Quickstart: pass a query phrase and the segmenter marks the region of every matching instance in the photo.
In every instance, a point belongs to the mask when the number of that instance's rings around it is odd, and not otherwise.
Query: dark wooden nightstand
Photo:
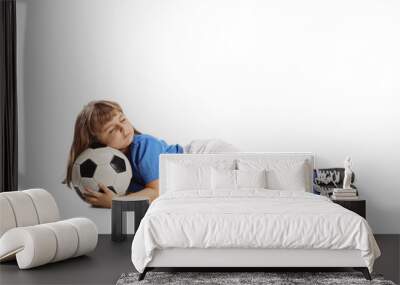
[[[149,200],[147,197],[133,196],[114,196],[112,200],[112,207],[111,212],[112,220],[111,218],[112,225],[111,230],[112,234],[111,235],[112,241],[121,241],[125,240],[127,236],[126,231],[126,222],[127,224],[126,213],[128,211],[133,211],[135,216],[135,234],[140,223],[146,212],[149,206]]]
[[[366,200],[358,199],[360,200],[334,200],[332,199],[333,202],[338,204],[345,208],[350,210],[356,213],[364,218],[366,218]]]

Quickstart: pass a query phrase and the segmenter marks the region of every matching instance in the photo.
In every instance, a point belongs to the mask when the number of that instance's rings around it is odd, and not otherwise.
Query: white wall
[[[235,144],[247,151],[311,151],[316,153],[317,167],[341,166],[346,155],[352,156],[362,198],[367,199],[367,217],[375,233],[400,233],[399,127],[400,63],[400,2],[393,0],[384,1],[360,0],[320,1],[316,0],[250,1],[211,0],[207,1],[175,0],[108,1],[104,0],[17,0],[20,124],[20,188],[44,187],[55,195],[64,217],[83,215],[93,219],[103,233],[110,232],[110,210],[91,209],[60,183],[64,175],[68,151],[71,144],[75,117],[85,103],[93,99],[107,98],[120,102],[137,129],[164,139],[168,142],[185,144],[196,138],[220,138]]]

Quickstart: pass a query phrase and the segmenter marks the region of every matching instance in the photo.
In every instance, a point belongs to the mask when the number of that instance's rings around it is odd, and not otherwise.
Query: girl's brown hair
[[[68,160],[66,178],[61,182],[71,188],[72,172],[72,168],[76,158],[85,150],[94,143],[99,143],[95,134],[100,132],[102,127],[113,118],[115,112],[119,112],[123,113],[121,106],[116,102],[105,100],[99,100],[95,101],[92,101],[85,105],[80,113],[79,113],[75,122],[73,141],[70,150]],[[142,134],[134,128],[134,134]]]

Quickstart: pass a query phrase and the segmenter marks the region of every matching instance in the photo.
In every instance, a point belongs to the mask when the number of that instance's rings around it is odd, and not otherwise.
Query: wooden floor
[[[119,243],[112,242],[109,235],[100,235],[98,245],[95,251],[88,255],[27,270],[19,270],[15,261],[0,264],[0,285],[17,284],[115,284],[119,277],[122,273],[135,271],[130,258],[130,252],[132,237],[129,237],[126,241]],[[374,272],[380,273],[384,274],[385,278],[393,281],[398,284],[400,277],[400,235],[377,235],[375,236],[383,255],[375,262]]]

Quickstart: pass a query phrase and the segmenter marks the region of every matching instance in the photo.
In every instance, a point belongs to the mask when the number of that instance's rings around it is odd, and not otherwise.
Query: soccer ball
[[[75,161],[72,170],[72,183],[76,192],[83,200],[85,199],[82,194],[85,187],[95,191],[101,191],[98,185],[100,183],[106,186],[116,194],[124,194],[128,188],[132,177],[132,171],[130,163],[127,157],[123,153],[118,150],[101,144],[93,145],[81,153]]]

